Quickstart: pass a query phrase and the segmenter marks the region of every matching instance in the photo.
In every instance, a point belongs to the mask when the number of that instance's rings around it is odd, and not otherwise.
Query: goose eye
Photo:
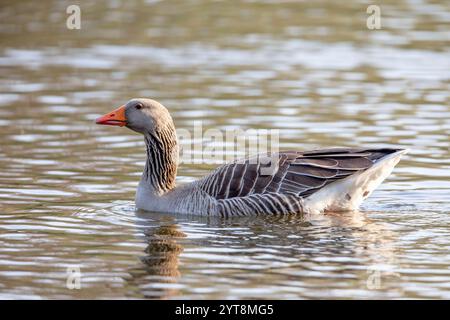
[[[142,110],[142,105],[138,104],[137,106],[136,104],[136,109],[140,110],[141,108]]]

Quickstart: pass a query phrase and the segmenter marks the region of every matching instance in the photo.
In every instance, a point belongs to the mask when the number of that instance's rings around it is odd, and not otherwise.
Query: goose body
[[[320,213],[326,211],[340,211],[355,210],[391,172],[406,150],[386,148],[378,149],[350,148],[334,148],[302,152],[298,151],[289,151],[260,155],[250,158],[235,161],[221,166],[208,175],[194,182],[179,186],[175,185],[178,157],[178,146],[174,124],[167,109],[158,102],[148,99],[133,99],[118,109],[97,119],[98,124],[125,126],[144,135],[147,153],[147,161],[136,194],[136,207],[142,210],[186,214],[229,216],[272,214]]]

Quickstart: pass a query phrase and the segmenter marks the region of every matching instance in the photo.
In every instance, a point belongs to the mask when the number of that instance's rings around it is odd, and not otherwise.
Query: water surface
[[[444,1],[382,1],[382,30],[366,29],[366,1],[331,2],[259,1],[225,2],[195,1],[81,2],[82,30],[66,29],[66,1],[17,2],[4,0],[0,6],[0,292],[0,298],[206,298],[213,299],[246,298],[290,299],[305,298],[450,298],[450,93],[450,5]],[[135,97],[149,97],[161,101],[171,112],[177,127],[189,129],[200,119],[204,128],[280,129],[280,149],[304,149],[333,146],[398,146],[412,149],[387,181],[365,202],[360,212],[307,217],[214,218],[181,216],[134,211],[134,193],[145,159],[143,139],[127,129],[94,126],[93,119]],[[183,164],[179,169],[178,183],[188,182],[209,172],[215,165]],[[81,290],[67,287],[68,267],[81,270]]]

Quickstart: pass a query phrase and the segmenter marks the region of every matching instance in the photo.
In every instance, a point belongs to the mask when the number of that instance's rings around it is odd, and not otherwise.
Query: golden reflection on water
[[[21,2],[4,0],[0,6],[0,273],[0,298],[425,298],[449,298],[449,222],[450,50],[448,39],[449,3],[442,1],[382,1],[382,30],[366,29],[366,1],[331,2],[225,1],[102,1],[79,3],[82,11],[82,30],[67,30],[65,1]],[[92,123],[95,118],[135,96],[155,98],[168,107],[178,128],[192,130],[194,122],[201,120],[204,129],[280,129],[280,149],[303,149],[332,146],[398,146],[412,149],[389,178],[363,205],[361,212],[310,217],[273,217],[225,220],[209,218],[134,213],[134,191],[145,159],[141,137],[123,128],[99,128]],[[212,165],[183,164],[179,170],[179,183],[190,181],[211,171]],[[82,290],[69,290],[66,286],[66,268],[78,265],[82,272]],[[368,278],[379,271],[380,288],[368,288]]]
[[[146,281],[135,280],[138,285],[144,284],[145,289],[143,291],[145,297],[164,299],[176,296],[180,294],[178,289],[169,287],[170,284],[176,284],[178,279],[181,275],[178,269],[179,257],[183,250],[183,246],[177,243],[176,240],[186,236],[183,232],[179,231],[179,227],[175,224],[169,225],[162,225],[155,230],[147,229],[149,231],[144,231],[145,237],[148,241],[148,245],[144,251],[146,255],[140,258],[144,266]],[[157,277],[159,286],[151,287],[153,277]],[[145,284],[148,280],[150,286],[146,288]],[[165,283],[165,287],[160,285]],[[148,293],[145,292],[147,288]]]

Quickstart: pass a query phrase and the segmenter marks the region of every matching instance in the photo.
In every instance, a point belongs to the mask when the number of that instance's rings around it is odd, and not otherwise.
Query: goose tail
[[[374,164],[366,170],[358,172],[344,179],[332,183],[305,199],[305,203],[310,213],[318,213],[326,211],[350,211],[357,210],[363,201],[370,196],[373,191],[388,177],[403,155],[410,151],[407,149],[397,149],[379,158],[374,160]]]

